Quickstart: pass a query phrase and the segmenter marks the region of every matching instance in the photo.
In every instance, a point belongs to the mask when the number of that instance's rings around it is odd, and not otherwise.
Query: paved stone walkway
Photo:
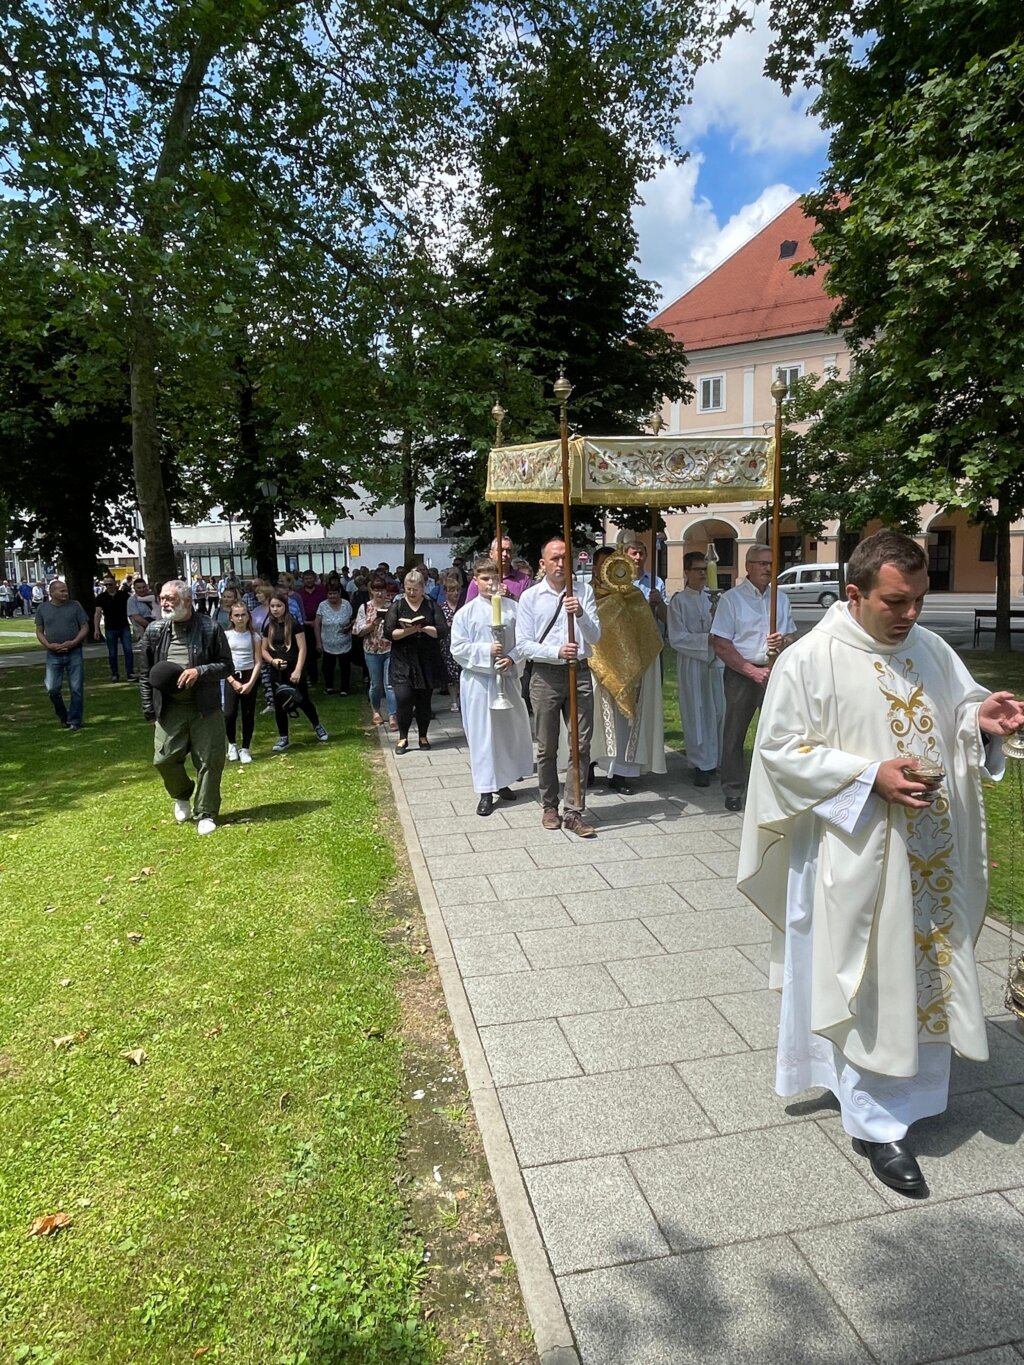
[[[773,1092],[778,997],[767,989],[767,922],[735,891],[734,876],[741,817],[724,813],[718,791],[693,788],[684,759],[670,755],[669,773],[628,799],[599,790],[589,803],[600,830],[592,842],[542,830],[535,781],[519,783],[519,800],[477,817],[459,718],[438,710],[431,751],[394,758],[392,734],[383,735],[412,861],[541,1358],[550,1365],[736,1365],[967,1361],[975,1365],[1021,1365],[1024,1349],[1024,1041],[1001,1004],[1008,940],[998,925],[984,928],[980,948],[992,1058],[986,1066],[954,1062],[951,1108],[913,1130],[931,1197],[911,1203],[877,1184],[843,1133],[834,1103],[816,1095],[783,1102]]]

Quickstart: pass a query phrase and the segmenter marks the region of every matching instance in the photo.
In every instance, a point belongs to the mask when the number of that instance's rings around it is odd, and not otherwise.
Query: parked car
[[[778,580],[779,587],[786,592],[792,605],[819,605],[827,608],[837,601],[839,595],[838,564],[822,564],[794,565],[780,573]]]

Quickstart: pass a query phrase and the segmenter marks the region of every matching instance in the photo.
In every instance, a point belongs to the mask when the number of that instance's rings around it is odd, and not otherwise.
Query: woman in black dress
[[[437,604],[425,596],[425,576],[420,570],[411,570],[404,578],[403,592],[390,605],[382,633],[392,642],[390,661],[390,680],[396,699],[396,712],[400,738],[395,752],[402,755],[408,751],[408,732],[414,716],[417,724],[420,749],[431,749],[427,734],[432,715],[431,694],[433,689],[443,684],[445,672],[439,643],[448,633],[444,616]]]

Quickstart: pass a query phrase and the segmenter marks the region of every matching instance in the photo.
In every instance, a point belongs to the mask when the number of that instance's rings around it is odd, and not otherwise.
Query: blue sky
[[[695,283],[764,226],[796,196],[814,187],[826,160],[827,136],[807,111],[814,92],[799,90],[788,98],[761,74],[769,38],[762,12],[753,30],[736,34],[724,44],[721,59],[698,72],[692,105],[685,111],[680,127],[681,142],[692,154],[682,166],[668,165],[640,190],[644,203],[633,213],[639,236],[640,274],[659,283],[664,305]]]

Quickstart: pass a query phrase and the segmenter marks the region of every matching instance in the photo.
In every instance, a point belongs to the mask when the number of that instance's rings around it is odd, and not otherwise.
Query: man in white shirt
[[[566,596],[565,543],[559,536],[543,546],[540,563],[545,577],[522,594],[516,625],[517,644],[522,657],[532,662],[530,695],[538,744],[538,775],[543,811],[543,827],[552,831],[564,827],[582,838],[593,838],[595,831],[584,819],[585,794],[593,726],[593,689],[588,659],[592,646],[601,638],[593,591],[587,583],[574,584],[573,597]],[[579,736],[579,804],[575,799],[572,772],[566,774],[563,817],[559,815],[558,744],[561,720],[569,724],[569,659],[576,659]],[[575,643],[568,643],[567,615],[574,616]]]
[[[668,635],[670,646],[677,654],[678,703],[687,756],[694,766],[694,784],[706,788],[719,764],[722,726],[724,714],[723,669],[710,638],[712,616],[711,601],[706,587],[707,563],[704,552],[693,551],[684,556],[684,588],[673,596],[668,608]]]
[[[665,581],[659,576],[646,570],[648,552],[647,545],[641,537],[634,533],[627,533],[619,537],[622,550],[632,560],[634,567],[634,583],[649,604],[664,640],[667,614]]]
[[[796,630],[787,595],[778,593],[776,633],[769,632],[772,555],[770,547],[754,545],[748,549],[745,566],[747,578],[721,596],[710,632],[715,651],[725,665],[724,686],[726,706],[721,751],[720,772],[726,810],[742,811],[747,779],[743,748],[749,725],[760,708],[770,673],[769,655],[780,651],[795,638]]]

